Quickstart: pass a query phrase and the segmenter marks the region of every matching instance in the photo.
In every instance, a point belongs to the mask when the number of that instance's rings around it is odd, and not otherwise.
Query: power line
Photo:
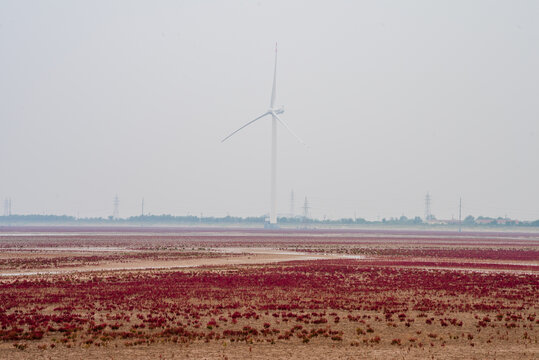
[[[462,198],[460,198],[459,201],[459,232],[461,232],[462,222]]]
[[[428,191],[425,197],[425,220],[428,221],[432,219],[431,208],[431,197]]]
[[[290,197],[290,217],[294,217],[295,212],[294,203],[294,192],[295,191],[291,190]]]
[[[142,198],[141,211],[141,217],[144,217],[144,198]]]
[[[113,205],[113,209],[114,207],[112,218],[115,220],[119,219],[119,199],[117,194],[114,198]]]
[[[307,197],[305,197],[303,209],[303,214],[304,220],[308,220],[307,219],[309,216],[309,203]]]
[[[12,203],[11,198],[5,198],[4,203],[4,216],[11,216],[12,212],[11,207],[12,207]]]

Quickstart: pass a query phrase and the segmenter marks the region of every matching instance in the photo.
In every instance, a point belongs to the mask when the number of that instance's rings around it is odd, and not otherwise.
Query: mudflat
[[[153,232],[119,231],[115,228],[114,233],[98,231],[26,234],[4,233],[0,238],[0,357],[9,359],[134,358],[260,359],[265,358],[448,358],[511,358],[534,359],[539,357],[539,236],[532,234],[479,234],[351,232],[305,232],[201,231]]]

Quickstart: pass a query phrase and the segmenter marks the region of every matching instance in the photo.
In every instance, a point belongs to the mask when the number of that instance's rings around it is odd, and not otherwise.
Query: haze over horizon
[[[362,217],[368,219],[423,216],[426,192],[432,195],[432,212],[438,219],[457,217],[459,196],[463,198],[463,215],[504,216],[525,220],[539,220],[539,46],[539,3],[534,1],[498,2],[365,1],[361,2],[277,1],[245,2],[145,1],[35,2],[3,0],[0,4],[0,198],[11,197],[15,214],[64,214],[82,217],[105,217],[112,214],[114,195],[120,196],[120,217],[139,215],[143,197],[147,214],[261,216],[269,211],[270,121],[261,120],[221,144],[221,138],[266,111],[270,100],[275,41],[279,47],[276,103],[286,108],[282,117],[309,147],[302,147],[282,126],[278,128],[277,193],[278,214],[289,214],[290,190],[294,189],[296,215],[299,211],[307,195],[314,218]]]

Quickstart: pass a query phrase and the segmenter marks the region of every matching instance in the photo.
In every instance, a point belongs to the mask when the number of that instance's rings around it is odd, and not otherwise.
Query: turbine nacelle
[[[272,113],[276,114],[276,115],[284,113],[284,106],[279,107],[281,108],[275,109],[270,109],[269,112]]]

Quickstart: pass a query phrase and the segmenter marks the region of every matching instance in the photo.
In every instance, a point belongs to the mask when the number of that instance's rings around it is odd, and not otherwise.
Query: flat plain
[[[257,359],[268,358],[360,358],[539,359],[539,233],[509,232],[464,232],[409,230],[279,230],[191,228],[20,228],[0,228],[0,358],[20,359],[110,358],[114,359],[141,358]]]

